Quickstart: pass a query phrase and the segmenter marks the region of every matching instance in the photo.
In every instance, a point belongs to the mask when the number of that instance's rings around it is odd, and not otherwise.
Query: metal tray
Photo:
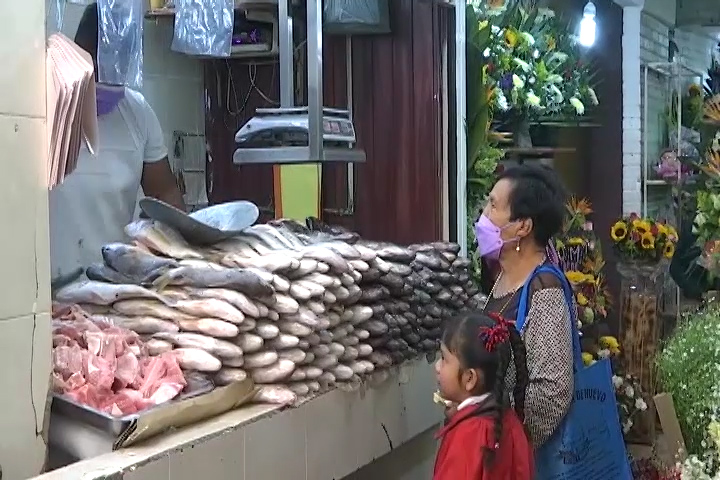
[[[88,406],[77,403],[63,395],[53,394],[51,410],[52,415],[60,415],[77,421],[109,434],[119,440],[131,433],[134,422],[143,415],[151,411],[169,406],[175,403],[209,393],[215,386],[208,385],[190,392],[183,393],[169,402],[164,403],[137,413],[120,417],[116,417]]]
[[[175,229],[189,242],[196,245],[209,245],[238,235],[256,222],[259,216],[259,209],[254,203],[247,201],[236,201],[210,206],[188,214],[166,203],[156,199],[148,197],[139,200],[139,205],[144,214],[151,219],[161,222]]]

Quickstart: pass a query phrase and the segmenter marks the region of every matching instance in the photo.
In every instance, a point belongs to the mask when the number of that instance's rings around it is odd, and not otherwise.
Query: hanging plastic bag
[[[171,46],[172,50],[189,55],[216,57],[230,57],[234,22],[234,0],[176,0],[173,42]]]
[[[52,34],[62,32],[66,4],[66,0],[50,0],[47,11],[46,34],[48,37]]]
[[[124,85],[134,89],[142,88],[143,66],[143,0],[98,0],[98,49],[97,58],[98,82],[113,85]]]
[[[390,32],[389,23],[389,0],[325,0],[323,7],[323,26],[325,30],[334,33],[357,33],[361,34],[386,33]]]

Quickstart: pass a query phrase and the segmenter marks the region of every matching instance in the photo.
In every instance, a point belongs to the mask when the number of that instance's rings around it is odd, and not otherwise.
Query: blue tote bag
[[[517,329],[521,332],[528,310],[528,295],[530,282],[539,273],[550,273],[556,275],[561,281],[571,314],[574,358],[574,397],[569,411],[552,437],[535,452],[536,473],[535,480],[588,480],[597,479],[628,480],[632,479],[631,471],[619,420],[611,369],[609,360],[601,360],[588,367],[583,366],[579,336],[577,329],[572,290],[562,271],[557,267],[544,265],[536,269],[523,287],[518,307]]]

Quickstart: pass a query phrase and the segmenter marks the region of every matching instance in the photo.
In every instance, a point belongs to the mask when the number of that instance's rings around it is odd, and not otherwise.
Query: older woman
[[[564,216],[565,190],[555,172],[547,167],[528,164],[509,169],[502,173],[490,193],[488,201],[475,226],[478,248],[486,267],[494,266],[497,274],[492,282],[485,311],[499,314],[508,319],[517,319],[520,291],[536,268],[548,262],[549,240],[562,229]],[[535,449],[542,446],[557,429],[569,409],[573,394],[573,364],[570,307],[566,301],[560,279],[552,274],[541,273],[530,281],[528,299],[529,308],[521,333],[526,346],[529,379],[525,402],[525,422]],[[515,373],[513,369],[508,375],[508,382],[515,383]]]

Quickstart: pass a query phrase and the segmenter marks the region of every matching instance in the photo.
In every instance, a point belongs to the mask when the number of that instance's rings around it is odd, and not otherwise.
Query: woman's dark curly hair
[[[516,380],[513,391],[514,409],[522,422],[524,418],[525,395],[529,380],[526,359],[526,350],[523,340],[514,325],[506,324],[508,334],[503,341],[496,343],[489,348],[486,342],[482,338],[482,332],[486,329],[497,327],[498,321],[482,313],[475,312],[455,317],[446,323],[441,339],[446,348],[458,358],[463,369],[479,369],[483,374],[484,380],[482,390],[474,393],[478,395],[492,393],[497,405],[493,414],[495,443],[499,444],[502,434],[502,424],[503,416],[508,406],[509,392],[506,392],[506,379],[510,361],[514,363]],[[484,461],[494,462],[495,449],[487,449],[484,453]]]

